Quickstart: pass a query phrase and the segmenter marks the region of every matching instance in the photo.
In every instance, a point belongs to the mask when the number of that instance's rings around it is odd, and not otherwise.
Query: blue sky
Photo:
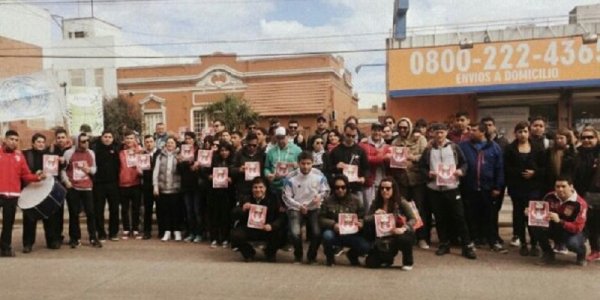
[[[330,51],[383,48],[392,26],[393,0],[147,0],[148,2],[117,1],[112,3],[96,3],[95,12],[97,17],[121,27],[129,41],[140,43],[158,43],[223,40],[232,41],[269,38],[292,38],[284,41],[234,43],[205,43],[181,46],[154,47],[159,51],[172,55],[206,54],[218,51],[248,54]],[[493,20],[567,15],[573,6],[600,3],[599,0],[411,0],[407,26],[412,27]],[[343,54],[348,69],[352,71],[355,91],[360,94],[368,92],[385,93],[385,67],[363,68],[358,75],[353,71],[358,64],[376,64],[385,62],[385,52]],[[68,18],[89,16],[89,5],[69,5],[47,4],[42,6],[54,14]],[[293,40],[298,37],[312,36],[348,35],[343,37]]]

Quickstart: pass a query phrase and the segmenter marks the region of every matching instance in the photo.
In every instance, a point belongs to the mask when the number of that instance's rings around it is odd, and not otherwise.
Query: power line
[[[85,55],[34,55],[12,54],[0,54],[0,58],[44,58],[67,59],[162,59],[185,58],[197,58],[203,56],[198,54],[192,55],[174,55],[152,56],[123,56],[117,55],[113,56]],[[247,54],[234,54],[238,57],[272,57],[295,56],[322,55],[344,54],[359,53],[382,52],[389,50],[385,48],[371,48],[369,49],[339,50],[323,51],[294,52],[282,53],[269,53]],[[233,54],[221,53],[214,53],[206,56],[219,57],[228,57]]]
[[[104,46],[106,47],[117,48],[140,47],[153,47],[176,46],[203,45],[204,44],[231,44],[267,42],[292,41],[318,40],[335,38],[358,37],[364,36],[387,35],[390,33],[384,32],[372,32],[368,33],[364,33],[342,34],[330,35],[310,36],[290,37],[260,38],[254,39],[232,40],[201,40],[182,42],[145,43],[135,44],[116,45]],[[65,49],[91,49],[102,48],[102,46],[62,46],[58,47],[50,47],[44,48],[44,50]],[[0,48],[0,50],[23,50],[38,49],[35,47],[21,47],[17,48]],[[80,39],[84,41],[89,39]]]

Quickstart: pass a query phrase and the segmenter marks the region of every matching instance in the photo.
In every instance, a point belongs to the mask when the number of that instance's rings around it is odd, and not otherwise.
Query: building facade
[[[143,117],[144,132],[153,133],[155,124],[159,122],[165,123],[170,131],[177,132],[182,126],[199,133],[208,126],[210,121],[202,109],[209,104],[223,100],[227,94],[246,100],[255,112],[260,114],[262,125],[267,126],[268,119],[277,117],[284,126],[292,118],[297,120],[307,133],[315,130],[317,116],[324,115],[331,121],[331,126],[340,126],[346,117],[357,114],[358,99],[353,95],[351,75],[344,67],[343,58],[323,55],[258,59],[241,59],[233,54],[216,53],[212,55],[201,56],[198,63],[148,67],[118,68],[119,94],[140,107]]]
[[[508,24],[485,23],[486,30],[461,31],[451,30],[446,32],[413,34],[402,40],[388,39],[387,94],[387,108],[389,114],[414,118],[424,117],[429,121],[448,121],[457,112],[466,110],[474,121],[489,114],[496,118],[500,128],[510,134],[516,122],[535,116],[544,116],[551,130],[560,127],[580,128],[586,124],[600,125],[600,45],[597,38],[600,31],[600,4],[576,7],[564,18],[550,20],[539,20],[539,25],[532,25],[530,20]]]

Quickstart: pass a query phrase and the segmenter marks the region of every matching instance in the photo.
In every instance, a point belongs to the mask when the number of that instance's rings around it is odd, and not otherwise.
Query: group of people
[[[54,178],[67,189],[66,201],[69,213],[68,243],[72,249],[81,246],[80,211],[86,212],[89,245],[100,248],[106,240],[151,239],[155,206],[159,238],[165,242],[172,240],[199,243],[207,238],[211,247],[236,248],[247,262],[255,260],[257,248],[262,248],[266,261],[275,261],[278,250],[291,244],[295,263],[315,263],[322,244],[326,265],[334,265],[336,256],[344,252],[352,265],[359,265],[362,256],[367,267],[391,266],[398,253],[402,253],[402,270],[411,270],[413,266],[413,245],[427,250],[431,243],[431,231],[435,226],[439,243],[435,254],[441,256],[451,252],[451,245],[460,245],[462,257],[477,259],[476,248],[488,247],[492,252],[507,253],[499,233],[498,218],[506,190],[513,203],[513,237],[510,242],[524,256],[541,256],[542,263],[552,263],[557,252],[573,251],[580,266],[600,259],[600,148],[597,130],[586,126],[578,133],[560,128],[549,138],[542,117],[515,124],[515,140],[511,143],[499,133],[491,116],[473,124],[466,113],[457,113],[453,124],[419,121],[388,116],[383,123],[372,123],[369,136],[360,132],[357,118],[349,117],[341,129],[330,129],[325,117],[317,117],[317,130],[305,137],[297,120],[290,120],[286,128],[277,120],[271,120],[268,128],[259,127],[256,123],[247,124],[244,132],[227,130],[223,120],[213,120],[210,132],[201,137],[190,131],[181,133],[179,137],[168,134],[163,123],[156,124],[156,133],[141,137],[129,129],[119,134],[119,142],[113,132],[106,130],[98,138],[84,132],[71,139],[62,127],[54,131],[54,143],[50,146],[43,134],[34,134],[31,150],[18,151],[19,134],[11,129],[6,133],[0,153],[0,204],[3,210],[1,256],[12,256],[11,235],[21,183],[45,180],[44,155],[56,155],[59,159],[59,171]],[[47,247],[56,250],[63,244],[63,206],[43,220]],[[532,199],[548,202],[547,226],[528,226],[529,204]],[[23,253],[31,252],[35,239],[36,220],[24,215]],[[303,226],[309,243],[305,256],[303,246]],[[109,215],[107,231],[104,214],[107,203]],[[585,239],[589,240],[591,253],[587,255]]]

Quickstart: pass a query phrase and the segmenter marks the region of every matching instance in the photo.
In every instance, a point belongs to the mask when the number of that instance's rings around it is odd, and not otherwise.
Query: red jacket
[[[368,141],[359,143],[359,146],[363,149],[366,154],[369,165],[370,172],[368,177],[366,178],[365,185],[367,187],[371,187],[374,183],[377,169],[382,167],[383,176],[385,176],[386,168],[386,164],[385,155],[391,152],[391,148],[386,144],[381,148],[377,149],[371,142],[370,137]]]
[[[544,197],[544,201],[549,202],[550,212],[558,213],[560,220],[560,224],[564,230],[570,233],[575,234],[582,232],[585,226],[588,206],[584,199],[575,193],[568,199],[564,201],[562,201],[557,197],[555,192],[551,192]]]
[[[30,182],[35,182],[39,181],[37,175],[31,173],[24,156],[20,151],[16,150],[13,152],[6,152],[4,147],[0,147],[0,195],[12,198],[18,198],[21,193],[21,181]]]
[[[119,187],[128,187],[137,186],[141,184],[141,175],[137,166],[127,167],[127,152],[131,150],[121,150],[119,154],[120,163],[119,176]],[[136,147],[134,151],[137,153],[141,148]]]

